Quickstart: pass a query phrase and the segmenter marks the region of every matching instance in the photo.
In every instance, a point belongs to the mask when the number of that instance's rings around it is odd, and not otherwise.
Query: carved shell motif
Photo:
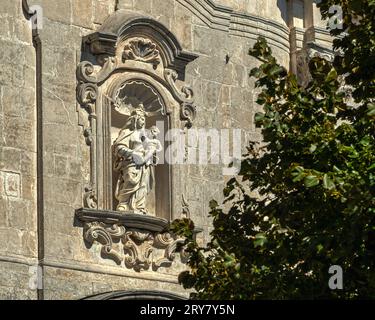
[[[151,40],[142,38],[135,38],[137,39],[130,40],[128,44],[125,45],[123,54],[122,58],[124,63],[127,60],[131,60],[143,62],[152,64],[155,69],[159,65],[161,61],[159,52],[156,47],[156,45]]]

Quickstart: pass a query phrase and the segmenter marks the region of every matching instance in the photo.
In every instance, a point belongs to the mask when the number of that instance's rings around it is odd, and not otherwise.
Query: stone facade
[[[177,276],[184,268],[182,254],[176,254],[165,266],[137,270],[103,256],[103,246],[114,239],[101,240],[87,234],[89,227],[85,223],[92,218],[88,212],[77,216],[77,209],[93,207],[87,204],[87,199],[98,202],[98,188],[90,189],[94,171],[109,164],[100,160],[101,152],[93,154],[90,139],[90,94],[82,89],[84,82],[77,72],[77,67],[87,60],[93,62],[93,74],[105,67],[116,53],[112,52],[111,45],[121,46],[122,41],[131,34],[131,24],[125,25],[125,15],[141,17],[150,23],[152,29],[159,25],[165,36],[157,46],[160,50],[164,39],[170,47],[177,46],[169,59],[139,58],[132,72],[144,73],[143,66],[155,80],[161,67],[170,68],[172,79],[168,86],[168,77],[160,79],[165,86],[173,127],[183,128],[192,121],[192,128],[219,129],[240,128],[243,133],[242,140],[260,140],[260,132],[254,127],[253,118],[256,111],[254,83],[249,77],[249,70],[258,63],[246,53],[259,35],[265,36],[279,62],[297,72],[298,58],[309,43],[314,43],[320,48],[329,48],[330,40],[312,0],[98,0],[1,0],[0,5],[0,17],[3,21],[0,31],[0,241],[0,299],[76,299],[119,290],[157,290],[187,296],[177,280]],[[172,167],[173,186],[169,186],[171,214],[165,220],[189,215],[201,232],[196,235],[199,241],[206,242],[212,226],[207,216],[209,201],[214,198],[220,201],[226,177],[222,173],[222,165],[204,165],[185,164]],[[116,31],[119,36],[112,40],[105,36],[92,37],[99,31],[108,32],[115,23],[114,17],[121,17],[119,25],[130,28],[128,34]],[[36,5],[43,9],[42,28],[32,31],[31,24],[32,16],[26,11]],[[187,98],[181,100],[173,91],[189,86],[194,94],[194,103]],[[104,94],[107,83],[103,80],[104,88],[101,81],[86,81],[99,87],[98,94]],[[111,246],[122,253],[121,236]],[[130,69],[120,69],[112,74],[126,77]],[[125,58],[135,57],[127,46]],[[182,111],[187,103],[193,110]],[[100,64],[102,54],[108,60]],[[110,211],[104,204],[98,209]],[[114,226],[106,220],[105,227]],[[198,147],[191,145],[187,148],[194,150]],[[84,46],[94,42],[90,49]],[[174,64],[173,59],[184,61]],[[86,95],[80,95],[81,88]]]

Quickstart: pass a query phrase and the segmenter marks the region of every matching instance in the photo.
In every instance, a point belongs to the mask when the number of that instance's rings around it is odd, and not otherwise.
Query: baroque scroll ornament
[[[107,257],[113,260],[120,265],[124,261],[125,267],[136,271],[147,270],[151,268],[155,271],[161,267],[170,267],[175,258],[177,250],[180,250],[179,245],[184,243],[184,240],[173,235],[168,232],[161,233],[138,229],[130,228],[120,225],[115,224],[113,225],[101,222],[85,223],[84,236],[85,240],[92,245],[96,242],[102,245],[101,252],[103,257]],[[122,250],[116,250],[114,244],[121,243]]]

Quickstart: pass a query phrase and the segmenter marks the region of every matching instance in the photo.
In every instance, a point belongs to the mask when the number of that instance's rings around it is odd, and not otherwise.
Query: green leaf
[[[331,190],[335,188],[335,185],[331,178],[330,178],[328,174],[325,174],[323,178],[323,187],[326,189]]]
[[[368,108],[367,106],[368,110],[367,115],[370,116],[375,116],[375,103],[372,103],[368,104]]]
[[[264,233],[259,233],[255,236],[254,245],[255,248],[264,246],[268,241]]]
[[[362,138],[360,142],[360,144],[366,147],[370,145],[371,142],[371,138],[368,136],[366,136]]]
[[[321,244],[319,244],[316,246],[317,252],[318,253],[320,253],[324,248],[325,247]]]
[[[310,147],[309,151],[311,152],[309,153],[314,153],[316,151],[317,147],[317,145],[316,144],[312,144]]]
[[[326,81],[329,82],[330,82],[337,79],[337,72],[333,67],[330,72],[328,74],[326,78]]]
[[[262,71],[258,68],[254,68],[250,71],[250,75],[251,77],[260,78],[261,74],[262,76]]]
[[[260,127],[265,118],[265,115],[263,113],[257,112],[259,113],[256,113],[254,117],[255,121],[257,127]]]
[[[303,172],[299,173],[298,173],[292,181],[295,182],[299,182],[303,180],[305,176],[305,173]]]
[[[209,203],[210,210],[211,209],[216,209],[218,206],[218,204],[216,200],[211,200]]]
[[[319,180],[316,176],[310,175],[308,176],[306,176],[304,180],[304,185],[308,188],[309,188],[319,185]]]
[[[282,73],[285,73],[285,69],[282,67],[278,65],[275,65],[275,67],[274,65],[270,71],[270,75],[273,76],[278,75]]]

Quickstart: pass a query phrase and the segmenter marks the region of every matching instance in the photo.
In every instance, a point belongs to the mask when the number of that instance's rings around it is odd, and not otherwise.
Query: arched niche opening
[[[111,115],[109,119],[111,146],[113,147],[115,142],[124,126],[128,121],[133,111],[141,105],[146,113],[145,135],[149,137],[152,135],[150,128],[158,127],[159,133],[158,137],[162,145],[163,150],[155,155],[154,165],[151,165],[151,180],[152,188],[146,197],[147,209],[149,215],[171,220],[171,188],[172,184],[171,169],[165,160],[165,152],[168,148],[168,142],[164,140],[165,133],[170,129],[171,120],[167,109],[165,100],[153,85],[144,80],[136,79],[130,79],[117,85],[114,91],[111,107]],[[112,152],[112,162],[114,170],[112,170],[112,210],[116,210],[120,201],[116,198],[116,190],[121,179],[119,170],[115,170],[115,158]]]

